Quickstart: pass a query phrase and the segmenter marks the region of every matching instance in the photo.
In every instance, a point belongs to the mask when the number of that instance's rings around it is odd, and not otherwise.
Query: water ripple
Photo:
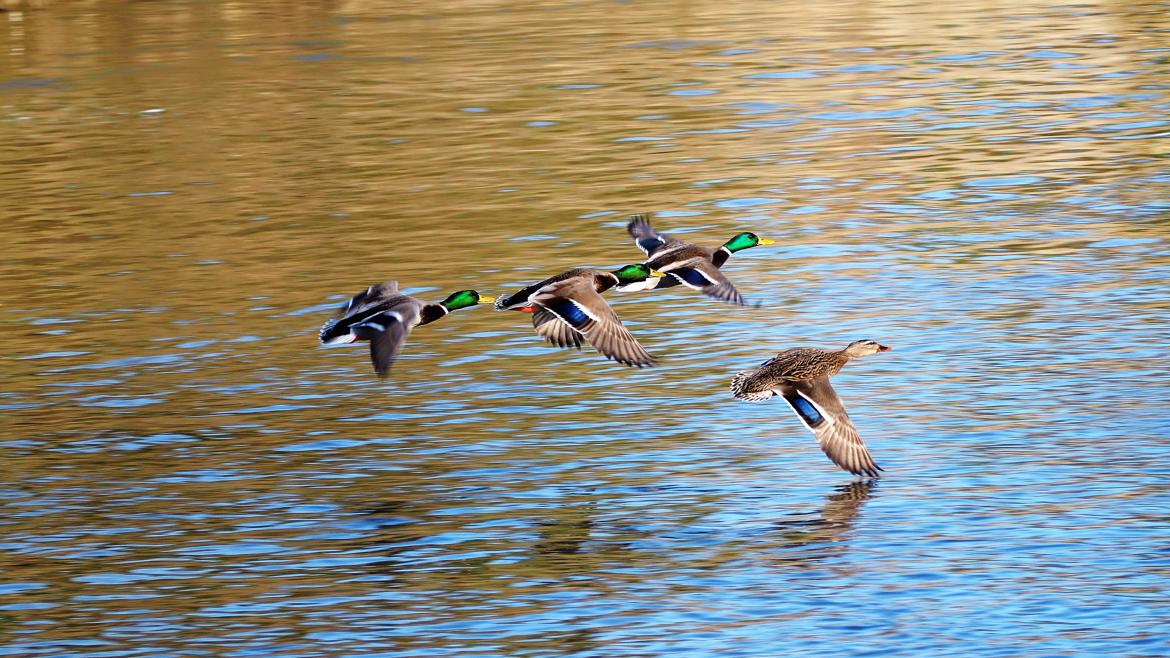
[[[1166,417],[1167,200],[1165,48],[1137,47],[1168,26],[1159,8],[931,6],[576,4],[535,9],[408,3],[389,13],[360,5],[276,7],[263,3],[222,13],[144,2],[117,12],[70,12],[51,3],[8,24],[9,45],[0,56],[0,118],[13,135],[0,146],[10,232],[0,268],[5,334],[3,537],[7,579],[0,589],[6,655],[720,656],[967,653],[973,655],[1158,655],[1165,625]],[[318,350],[315,330],[350,294],[387,277],[427,300],[467,287],[498,294],[575,265],[612,266],[642,258],[623,229],[629,212],[650,212],[661,231],[714,247],[745,229],[778,241],[734,255],[723,271],[760,308],[723,306],[684,288],[608,296],[615,310],[661,364],[641,371],[541,344],[523,315],[471,309],[414,330],[388,381],[372,376],[365,347]],[[851,364],[833,382],[886,477],[858,482],[833,467],[781,401],[748,406],[727,395],[727,377],[793,345],[838,346],[858,337],[880,338],[895,350]]]

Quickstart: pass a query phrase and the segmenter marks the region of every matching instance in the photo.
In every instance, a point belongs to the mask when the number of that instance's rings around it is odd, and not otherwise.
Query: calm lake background
[[[0,377],[0,656],[437,656],[1170,655],[1170,549],[1170,7],[1164,2],[664,2],[60,2],[0,13]],[[374,378],[364,347],[319,349],[316,329],[347,297],[384,278],[430,300],[467,286],[498,295],[574,265],[614,267],[640,258],[623,228],[628,213],[650,212],[660,230],[713,246],[746,229],[778,241],[737,255],[724,270],[759,308],[725,306],[683,289],[608,297],[660,366],[639,370],[541,344],[523,315],[471,308],[416,331],[388,381]],[[836,347],[867,336],[894,348],[848,365],[834,382],[886,477],[860,482],[832,466],[783,403],[745,405],[726,393],[731,375],[793,345]]]

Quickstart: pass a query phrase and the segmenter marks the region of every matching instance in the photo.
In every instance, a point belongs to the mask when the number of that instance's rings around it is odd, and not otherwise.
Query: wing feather
[[[814,435],[821,449],[833,463],[853,474],[876,477],[881,469],[873,460],[850,419],[841,400],[831,385],[827,376],[821,376],[813,379],[795,382],[787,382],[780,387],[780,393],[793,409],[802,422]]]
[[[533,313],[532,321],[537,334],[554,345],[563,348],[575,348],[580,349],[581,341],[581,334],[555,314],[543,307],[538,306]]]
[[[371,358],[376,374],[380,377],[386,377],[393,362],[402,349],[411,330],[420,321],[420,306],[417,302],[405,301],[395,305],[389,309],[363,319],[351,327],[351,331],[358,339],[369,340]]]
[[[677,241],[656,232],[651,225],[648,216],[644,214],[632,215],[627,226],[627,231],[635,241],[635,245],[649,257],[667,245]]]
[[[532,302],[555,316],[579,333],[599,352],[608,358],[628,365],[639,366],[653,365],[654,358],[639,344],[637,340],[623,325],[617,315],[590,282],[578,278],[552,283],[542,288],[531,298]],[[571,303],[572,308],[564,306]]]
[[[661,271],[667,274],[685,286],[700,291],[713,298],[738,305],[747,305],[746,301],[725,274],[708,259],[700,257],[695,257],[671,263],[661,268]]]

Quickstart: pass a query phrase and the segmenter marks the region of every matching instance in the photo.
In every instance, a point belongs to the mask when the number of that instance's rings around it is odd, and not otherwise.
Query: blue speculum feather
[[[652,251],[663,244],[663,240],[655,238],[647,238],[639,241],[639,246],[646,252]]]
[[[797,395],[792,395],[785,398],[807,424],[811,426],[816,426],[821,423],[824,419],[817,409],[806,399]]]
[[[565,299],[555,299],[546,304],[547,308],[556,314],[574,327],[579,327],[589,321],[590,318],[578,307],[571,301]]]
[[[683,268],[679,269],[673,270],[669,273],[676,276],[693,286],[702,287],[709,286],[711,282],[698,271],[692,268]]]

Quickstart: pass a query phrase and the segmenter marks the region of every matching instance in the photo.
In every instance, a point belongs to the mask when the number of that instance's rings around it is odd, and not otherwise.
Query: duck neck
[[[725,245],[715,251],[711,259],[714,265],[719,269],[730,258],[733,252]]]
[[[594,286],[598,293],[602,293],[620,283],[620,279],[613,272],[604,272],[599,275],[594,277]]]
[[[849,355],[845,349],[832,352],[834,358],[834,362],[830,372],[830,376],[835,375],[853,358]]]
[[[428,303],[420,310],[420,318],[419,325],[427,324],[435,321],[447,315],[450,311],[441,303]]]

